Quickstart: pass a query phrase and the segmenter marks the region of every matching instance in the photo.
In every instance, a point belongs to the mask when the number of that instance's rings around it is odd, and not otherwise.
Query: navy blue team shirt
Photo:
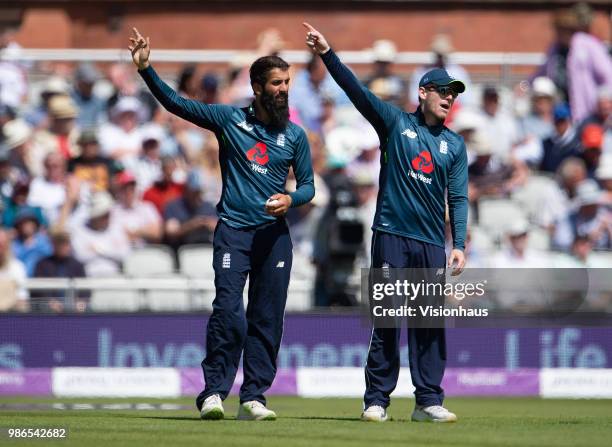
[[[376,212],[372,229],[394,234],[445,247],[445,216],[447,195],[454,248],[464,250],[467,224],[468,201],[467,192],[468,183],[467,154],[463,138],[443,125],[428,127],[419,108],[415,113],[409,113],[381,100],[368,90],[339,59],[331,49],[321,57],[330,73],[362,115],[367,119],[377,132],[381,145],[381,167]]]
[[[296,191],[291,193],[292,202],[291,207],[297,207],[310,201],[314,195],[313,170],[308,142],[304,130],[290,122],[285,129],[278,129],[263,123],[256,118],[252,107],[240,108],[224,105],[211,105],[183,98],[161,80],[153,68],[150,66],[139,73],[157,100],[170,112],[199,126],[213,131],[218,139],[220,148],[219,158],[222,176],[222,194],[216,210],[220,218],[233,228],[250,228],[275,221],[278,218],[265,213],[265,202],[271,196],[277,193],[284,193],[289,167],[293,168],[297,185]]]

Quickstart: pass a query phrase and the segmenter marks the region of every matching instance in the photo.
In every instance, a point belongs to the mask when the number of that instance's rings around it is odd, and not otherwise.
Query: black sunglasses
[[[436,91],[441,97],[445,97],[449,95],[450,94],[453,98],[457,97],[459,93],[449,86],[444,86],[431,85],[424,87],[429,91]]]

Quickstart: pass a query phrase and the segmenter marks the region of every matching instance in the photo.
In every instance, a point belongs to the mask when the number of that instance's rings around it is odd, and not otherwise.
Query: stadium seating
[[[123,269],[125,274],[131,276],[138,277],[162,275],[169,275],[174,273],[174,259],[170,248],[160,245],[148,245],[148,246],[136,249],[128,255],[124,262]]]
[[[521,218],[526,218],[525,212],[517,202],[509,199],[482,199],[479,204],[478,210],[479,214],[479,225],[487,231],[496,241],[500,241],[511,223]]]
[[[214,278],[213,265],[213,248],[209,245],[199,245],[193,244],[180,247],[178,252],[179,266],[179,271],[186,276],[197,278]]]
[[[529,178],[524,186],[519,189],[512,194],[512,200],[519,204],[530,220],[535,220],[542,208],[543,203],[551,196],[551,191],[558,189],[555,180],[550,177],[543,175],[532,174]]]

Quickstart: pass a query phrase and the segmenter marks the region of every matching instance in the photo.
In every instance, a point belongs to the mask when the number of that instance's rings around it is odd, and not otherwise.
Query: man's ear
[[[425,100],[426,96],[426,92],[425,88],[421,86],[420,88],[419,86],[419,97],[421,100]]]
[[[263,88],[259,83],[255,82],[251,84],[254,92],[255,96],[259,96],[263,92]]]

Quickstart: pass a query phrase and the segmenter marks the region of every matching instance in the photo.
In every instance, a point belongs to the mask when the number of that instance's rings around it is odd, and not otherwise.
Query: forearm
[[[313,183],[306,183],[301,185],[293,192],[289,194],[292,200],[291,206],[292,208],[300,206],[305,204],[312,200],[314,196],[315,192]]]
[[[467,229],[468,203],[467,195],[453,198],[449,197],[449,214],[451,225],[451,230],[453,241],[453,248],[464,250],[465,248],[465,240]]]
[[[340,86],[357,109],[378,131],[384,124],[372,103],[372,99],[369,96],[367,90],[346,65],[343,64],[331,48],[328,51],[320,56],[335,82]]]
[[[146,69],[139,69],[138,72],[145,82],[151,92],[154,96],[162,105],[166,110],[179,116],[183,117],[185,99],[181,97],[168,85],[161,79],[151,65],[147,65]]]

